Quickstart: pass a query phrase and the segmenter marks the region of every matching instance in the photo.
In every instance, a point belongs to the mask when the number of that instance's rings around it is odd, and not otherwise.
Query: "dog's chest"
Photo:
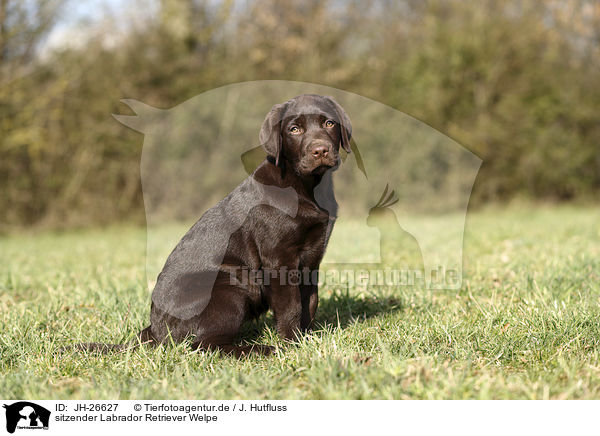
[[[306,220],[300,240],[301,250],[301,264],[308,265],[319,263],[324,253],[335,219],[331,218],[325,213],[315,215],[311,215],[310,220]]]

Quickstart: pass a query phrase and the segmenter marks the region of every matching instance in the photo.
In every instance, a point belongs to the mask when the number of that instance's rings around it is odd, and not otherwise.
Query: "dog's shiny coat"
[[[339,147],[350,153],[351,126],[347,115],[338,103],[330,97],[306,94],[274,106],[267,115],[260,130],[259,138],[268,158],[243,182],[224,199],[205,213],[180,241],[167,260],[158,278],[152,296],[151,325],[140,332],[139,341],[157,344],[191,338],[195,348],[218,349],[240,356],[251,352],[268,353],[273,349],[267,346],[238,346],[234,343],[244,321],[257,317],[269,309],[273,311],[278,333],[287,340],[295,340],[298,333],[309,328],[314,319],[318,303],[318,287],[315,280],[337,212],[331,174],[340,162]],[[281,276],[272,278],[269,283],[246,282],[238,275],[243,271],[277,271],[302,270],[310,272],[299,281],[280,280]],[[313,279],[308,283],[303,279],[307,276]]]

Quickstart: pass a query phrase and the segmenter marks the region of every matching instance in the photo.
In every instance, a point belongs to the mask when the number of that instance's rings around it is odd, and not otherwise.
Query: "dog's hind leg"
[[[242,324],[247,320],[249,311],[249,303],[245,290],[234,286],[225,286],[213,291],[210,303],[200,316],[196,337],[192,345],[195,349],[217,350],[240,357],[247,356],[252,354],[267,355],[272,354],[274,347],[263,345],[233,345],[240,331]]]
[[[148,326],[138,333],[137,338],[132,341],[131,345],[140,345],[138,344],[147,345],[158,345],[158,342],[152,333],[152,326]]]

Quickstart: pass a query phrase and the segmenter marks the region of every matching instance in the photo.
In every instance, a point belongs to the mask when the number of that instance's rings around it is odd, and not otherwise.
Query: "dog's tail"
[[[157,344],[151,332],[151,325],[141,331],[133,340],[128,343],[124,344],[89,343],[81,343],[69,346],[61,347],[58,351],[63,352],[72,350],[79,351],[96,352],[94,353],[107,354],[117,352],[125,352],[125,351],[137,348],[141,345],[153,345]]]

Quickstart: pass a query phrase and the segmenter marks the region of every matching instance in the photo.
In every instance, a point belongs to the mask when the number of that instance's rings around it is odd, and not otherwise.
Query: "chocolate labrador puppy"
[[[168,258],[157,280],[152,296],[151,325],[140,332],[138,340],[155,344],[192,338],[194,348],[219,349],[239,356],[254,352],[268,354],[273,348],[266,346],[236,346],[234,342],[244,322],[272,309],[278,333],[287,340],[294,341],[300,331],[307,330],[313,321],[318,303],[318,270],[336,217],[337,207],[330,173],[340,164],[339,147],[350,153],[351,124],[343,108],[332,97],[305,94],[273,107],[266,117],[260,130],[259,138],[268,158],[243,182],[219,203],[207,211],[183,237]]]

